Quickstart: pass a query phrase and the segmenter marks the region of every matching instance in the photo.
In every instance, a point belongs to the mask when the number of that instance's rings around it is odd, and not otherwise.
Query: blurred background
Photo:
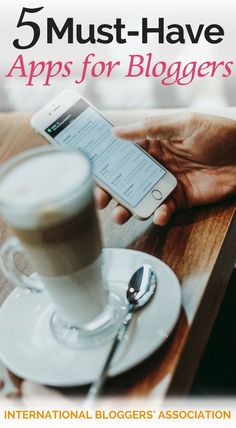
[[[175,85],[163,86],[157,78],[124,78],[130,54],[145,54],[151,52],[155,61],[165,61],[169,64],[177,60],[185,63],[196,60],[199,64],[205,61],[236,61],[235,49],[236,31],[235,20],[236,4],[231,0],[220,1],[216,0],[199,0],[195,2],[164,0],[147,0],[143,2],[136,0],[114,2],[89,0],[85,2],[69,0],[59,5],[53,0],[46,0],[17,1],[9,0],[0,18],[1,61],[0,78],[0,111],[34,111],[40,108],[55,95],[65,88],[74,88],[101,109],[128,109],[184,107],[202,111],[236,105],[236,64],[232,76],[225,78],[220,76],[197,78],[190,85],[184,86]],[[166,25],[175,24],[191,24],[195,32],[199,25],[219,24],[225,29],[224,41],[217,45],[207,43],[204,38],[196,45],[189,43],[182,45],[157,44],[157,35],[151,34],[148,45],[142,45],[141,38],[130,38],[125,46],[114,43],[103,45],[68,45],[65,40],[58,40],[50,47],[46,42],[46,17],[53,16],[60,29],[68,16],[74,18],[74,23],[83,24],[85,38],[88,33],[88,24],[114,23],[116,17],[122,18],[129,30],[140,29],[141,17],[148,17],[150,26],[157,26],[158,17],[164,17]],[[33,60],[73,61],[76,65],[72,76],[67,79],[55,78],[49,87],[43,86],[43,78],[38,78],[33,87],[26,87],[24,78],[17,76],[10,78],[3,77],[10,70],[20,52],[24,55],[25,64]],[[97,60],[120,60],[122,65],[110,78],[88,78],[82,85],[75,85],[73,81],[79,77],[81,70],[79,66],[89,52],[95,52]],[[44,11],[34,15],[26,15],[25,19],[32,18],[41,26],[41,38],[35,47],[29,50],[19,51],[12,46],[13,39],[20,37],[22,41],[29,41],[32,37],[32,30],[28,27],[17,29],[16,27],[23,6],[32,7],[44,6]]]

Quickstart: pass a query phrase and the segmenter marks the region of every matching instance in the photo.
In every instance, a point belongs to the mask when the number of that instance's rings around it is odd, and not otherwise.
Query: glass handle
[[[4,242],[0,248],[0,267],[4,275],[11,283],[17,287],[26,288],[32,291],[41,292],[44,288],[43,286],[37,278],[30,277],[26,275],[22,272],[20,270],[15,263],[15,259],[16,255],[20,253],[24,253],[24,250],[19,240],[15,237],[11,237]]]

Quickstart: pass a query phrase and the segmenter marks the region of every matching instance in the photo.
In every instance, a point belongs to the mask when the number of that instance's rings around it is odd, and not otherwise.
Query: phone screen
[[[108,121],[84,100],[82,98],[55,121],[45,130],[59,145],[66,146],[74,150],[78,149],[87,156],[91,163],[93,175],[110,188],[132,207],[136,207],[157,182],[166,174],[166,170],[162,168],[134,144],[130,141],[124,141],[112,136],[111,132],[112,126]]]

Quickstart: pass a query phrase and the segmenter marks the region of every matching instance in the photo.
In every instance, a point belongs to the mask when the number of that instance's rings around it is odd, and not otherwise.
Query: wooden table
[[[121,392],[130,395],[147,395],[186,394],[190,388],[218,311],[236,260],[236,207],[235,198],[215,205],[192,209],[185,212],[179,212],[168,227],[162,228],[153,225],[151,220],[144,222],[132,219],[124,226],[115,225],[110,218],[111,205],[100,213],[105,247],[127,247],[146,252],[160,258],[170,266],[176,273],[182,285],[183,307],[180,318],[174,331],[162,348],[140,365],[138,372],[134,370],[108,382],[107,392]],[[15,154],[23,150],[46,143],[42,138],[33,132],[29,124],[30,114],[14,113],[0,114],[0,161],[4,162]],[[153,115],[167,113],[163,110],[159,111],[151,111],[119,112],[107,113],[107,117],[115,123],[123,123]],[[9,292],[9,286],[5,279],[1,276],[0,303],[4,300]],[[236,118],[236,108],[224,110],[218,113],[225,116]],[[0,236],[1,242],[8,235],[5,227],[1,222],[0,229]]]

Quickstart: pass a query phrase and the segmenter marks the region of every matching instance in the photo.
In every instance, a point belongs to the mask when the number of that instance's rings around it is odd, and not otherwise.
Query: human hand
[[[83,398],[78,395],[74,395],[73,397],[69,397],[63,394],[59,391],[53,388],[48,387],[29,381],[25,380],[20,382],[19,388],[8,394],[6,389],[4,393],[0,393],[0,402],[1,408],[8,409],[16,409],[17,411],[21,410],[26,413],[27,411],[32,413],[32,410],[36,412],[38,409],[42,409],[46,412],[47,410],[58,409],[57,412],[65,410],[70,410],[76,406],[78,406],[78,403],[83,404]],[[30,414],[28,418],[31,418]]]
[[[177,188],[154,213],[154,223],[161,226],[167,224],[173,213],[179,209],[185,209],[193,206],[213,203],[236,193],[236,121],[230,119],[209,115],[190,113],[175,114],[151,118],[143,122],[139,122],[126,126],[113,128],[113,134],[120,138],[137,141],[148,153],[174,174],[177,179]],[[131,216],[130,212],[125,208],[118,205],[113,212],[113,219],[119,224],[125,223]],[[99,206],[102,210],[112,199],[104,190],[96,188],[96,197]]]

